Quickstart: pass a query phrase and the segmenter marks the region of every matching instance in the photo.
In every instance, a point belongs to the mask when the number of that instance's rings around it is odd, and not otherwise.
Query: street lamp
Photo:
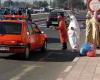
[[[70,1],[68,0],[67,4],[68,2],[68,8],[69,10]]]
[[[50,1],[50,8],[51,6],[51,0]]]
[[[27,0],[25,0],[25,8],[27,8]]]
[[[0,8],[1,6],[1,0],[0,1]]]

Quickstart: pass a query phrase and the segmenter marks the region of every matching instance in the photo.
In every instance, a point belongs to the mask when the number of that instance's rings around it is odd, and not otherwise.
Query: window
[[[32,28],[36,28],[37,25],[34,23],[32,23]]]
[[[29,32],[29,34],[32,34],[33,30],[32,32],[32,26],[29,22],[27,25],[27,32]]]
[[[8,22],[0,22],[0,34],[21,34],[22,26],[22,24],[20,23]]]
[[[37,25],[34,23],[32,25],[32,29],[35,34],[38,34],[36,33],[40,34],[41,32]]]

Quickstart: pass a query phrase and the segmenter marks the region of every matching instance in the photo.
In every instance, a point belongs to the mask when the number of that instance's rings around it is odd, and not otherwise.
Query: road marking
[[[28,66],[24,65],[24,66],[28,67],[26,68],[22,71],[23,72],[19,74],[14,77],[13,77],[9,80],[17,80],[21,79],[21,77],[25,75],[27,73],[32,70],[36,67],[38,66],[32,66],[26,65]],[[50,55],[52,54],[50,52],[49,54],[39,60],[39,62],[44,60],[44,59]],[[38,67],[40,67],[39,65]]]
[[[66,73],[70,71],[72,67],[73,66],[68,66],[64,71],[64,73]]]
[[[2,61],[4,61],[4,59],[0,59],[0,63]]]
[[[10,79],[11,80],[17,80],[21,79],[21,77],[27,73],[35,68],[37,66],[31,66],[27,67],[27,68],[23,70],[23,72]]]
[[[72,68],[72,66],[68,66],[60,75],[57,79],[58,80],[64,80],[66,76],[66,75]]]
[[[51,52],[49,53],[45,56],[38,61],[40,62],[47,58],[52,54],[54,53]]]
[[[56,80],[64,80],[64,78],[59,78]]]
[[[73,61],[73,62],[77,62],[79,59],[79,57],[75,57]]]

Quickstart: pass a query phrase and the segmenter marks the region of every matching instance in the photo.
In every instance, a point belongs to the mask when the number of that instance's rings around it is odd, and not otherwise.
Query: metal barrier
[[[40,21],[46,20],[49,14],[50,13],[40,13],[36,14],[32,14],[32,16],[31,14],[33,21],[37,21],[35,22]]]

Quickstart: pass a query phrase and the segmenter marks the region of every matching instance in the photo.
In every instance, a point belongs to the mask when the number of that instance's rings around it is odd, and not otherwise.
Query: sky
[[[50,0],[12,0],[12,1],[26,1],[26,2],[33,2],[33,1],[48,1],[49,2]],[[6,0],[1,0],[1,2],[7,1]],[[52,0],[51,1],[52,1]]]

